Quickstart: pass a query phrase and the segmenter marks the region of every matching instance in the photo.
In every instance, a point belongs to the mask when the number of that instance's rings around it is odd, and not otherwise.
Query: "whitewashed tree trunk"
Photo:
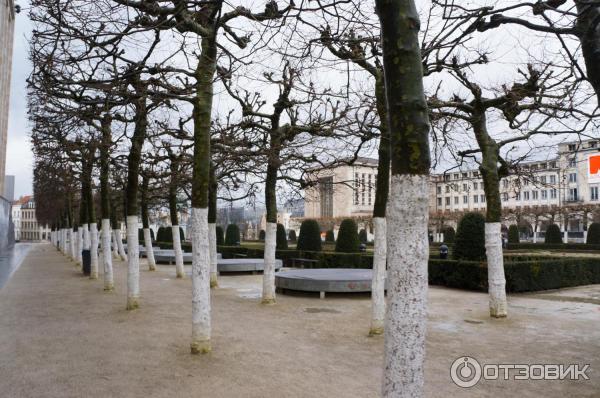
[[[120,228],[119,229],[115,230],[117,242],[118,252],[120,257],[122,261],[128,261],[128,256],[124,249],[122,237]],[[128,249],[130,253],[132,253],[131,249],[128,241]],[[127,236],[129,236],[129,224],[127,227]]]
[[[62,253],[66,256],[68,255],[67,248],[67,229],[65,228],[61,230],[62,232],[61,249]]]
[[[112,252],[114,259],[119,259],[119,255],[117,239],[117,230],[112,230]]]
[[[126,309],[131,310],[139,308],[139,299],[140,295],[139,288],[139,255],[138,232],[138,216],[127,216],[127,237],[129,256],[126,256],[128,263],[127,286],[127,304]],[[122,241],[120,246],[122,247]]]
[[[114,281],[112,265],[111,240],[111,235],[110,219],[102,219],[101,232],[102,246],[103,260],[104,282],[104,291],[112,291],[114,288]]]
[[[77,235],[77,264],[81,265],[82,263],[82,254],[84,242],[83,237],[83,227],[81,224],[78,228]]]
[[[87,224],[83,224],[82,229],[83,227],[83,250],[90,250],[90,246],[91,244],[90,240],[89,225]]]
[[[211,351],[211,319],[210,286],[210,261],[208,235],[208,208],[192,208],[191,217],[192,229],[192,249],[193,253],[192,272],[192,333],[191,350],[192,354],[207,353]]]
[[[502,240],[501,235],[501,224],[497,222],[485,224],[485,242],[488,272],[489,298],[490,316],[498,318],[507,316],[507,303],[505,287],[505,278],[503,262]]]
[[[382,217],[373,217],[374,239],[374,246],[373,265],[371,301],[372,301],[372,317],[369,335],[375,335],[382,334],[384,330],[385,308],[385,286],[387,253],[386,230],[386,219]]]
[[[75,262],[77,259],[76,238],[76,233],[72,227],[69,231],[69,243],[70,249],[69,247],[70,252],[70,256]]]
[[[537,223],[534,227],[533,242],[533,243],[537,243],[537,238],[538,226]]]
[[[149,228],[144,228],[143,230],[144,238],[144,242],[146,250],[146,255],[148,266],[150,271],[155,271],[156,269],[156,264],[153,249],[151,237],[151,233]]]
[[[90,223],[89,228],[90,226],[90,248],[91,266],[90,279],[97,279],[98,277],[98,234],[97,223]]]
[[[176,278],[185,278],[185,273],[183,259],[183,254],[181,244],[180,233],[178,224],[173,226],[172,227],[173,247],[175,255],[175,262]]]
[[[428,203],[429,181],[426,175],[392,175],[387,214],[388,297],[385,326],[383,397],[420,397],[423,390],[424,378],[425,343],[427,315],[427,299],[428,283],[427,272],[429,253],[428,230]]]
[[[209,233],[210,260],[211,263],[210,268],[210,287],[213,288],[218,287],[218,262],[217,253],[216,230],[216,223],[208,223]]]
[[[276,250],[276,240],[277,224],[269,221],[266,225],[264,252],[264,265],[263,278],[262,301],[263,304],[274,304],[276,299],[275,286],[275,272]]]

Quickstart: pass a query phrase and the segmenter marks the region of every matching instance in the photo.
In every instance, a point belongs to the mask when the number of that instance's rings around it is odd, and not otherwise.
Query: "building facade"
[[[4,193],[5,166],[6,160],[7,140],[8,118],[10,94],[13,46],[15,15],[15,6],[13,0],[0,0],[0,93],[3,93],[0,97],[0,194]]]
[[[521,163],[509,176],[501,179],[500,186],[504,228],[511,224],[519,225],[524,239],[536,240],[542,238],[547,224],[557,223],[571,241],[580,241],[584,239],[588,223],[600,220],[600,140],[586,140],[559,144],[555,156],[547,160]],[[362,158],[353,165],[344,165],[331,169],[315,170],[314,178],[317,183],[305,191],[305,217],[318,219],[335,218],[362,218],[371,216],[375,194],[375,184],[377,177],[377,160]],[[454,227],[465,212],[486,212],[486,200],[482,179],[478,169],[464,169],[431,176],[429,199],[430,207],[430,232],[434,240],[442,239],[441,232],[448,226]]]
[[[14,226],[14,232],[15,240],[20,241],[37,241],[48,240],[50,237],[50,228],[46,225],[40,225],[36,219],[35,206],[35,199],[31,196],[24,196],[13,203],[12,210],[12,214]]]

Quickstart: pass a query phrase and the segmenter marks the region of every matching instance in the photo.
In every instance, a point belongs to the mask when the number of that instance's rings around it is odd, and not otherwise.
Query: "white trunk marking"
[[[388,298],[385,325],[383,397],[423,397],[426,325],[427,319],[427,295],[428,285],[427,270],[429,254],[428,229],[428,204],[429,180],[427,175],[392,175],[391,182],[387,217]]]
[[[124,249],[121,232],[120,228],[115,230],[116,235],[118,252],[120,257],[122,261],[128,261],[128,257]],[[129,229],[127,227],[127,234],[129,233]],[[131,250],[128,245],[129,251],[131,254]],[[136,227],[137,229],[137,224]]]
[[[271,304],[275,303],[276,296],[275,293],[275,263],[276,257],[276,237],[277,225],[276,223],[268,222],[266,226],[265,236],[264,255],[263,287],[262,292],[262,304]]]
[[[211,288],[217,287],[218,285],[217,251],[216,232],[216,223],[208,223],[209,231],[209,236],[210,258],[211,265],[210,268],[210,284]]]
[[[69,231],[69,233],[70,257],[75,261],[77,260],[76,238],[76,233],[72,227]]]
[[[156,264],[153,249],[151,237],[151,233],[149,228],[144,228],[143,232],[144,236],[144,240],[146,251],[146,255],[148,266],[150,271],[152,271],[156,270]]]
[[[128,260],[127,289],[127,310],[131,310],[139,308],[139,255],[138,232],[138,216],[127,216],[127,237],[129,256],[127,256]]]
[[[83,224],[82,229],[83,227],[83,250],[90,250],[91,243],[90,240],[89,225],[87,224]]]
[[[102,219],[101,233],[103,260],[104,284],[104,291],[110,291],[114,289],[114,284],[112,264],[111,245],[111,237],[112,233],[109,219]]]
[[[175,262],[176,278],[185,278],[185,273],[183,259],[183,255],[180,236],[179,225],[173,225],[172,228],[173,243],[173,247],[175,254]]]
[[[385,309],[385,288],[386,266],[386,254],[387,250],[386,233],[386,219],[382,217],[373,217],[374,237],[373,275],[372,280],[372,316],[370,330],[370,335],[382,334],[384,329]]]
[[[98,279],[98,234],[97,223],[92,223],[89,225],[90,229],[90,239],[91,243],[90,247],[91,265],[90,279]]]
[[[493,317],[507,317],[507,303],[505,287],[505,276],[503,262],[503,257],[501,235],[501,224],[497,222],[485,224],[485,242],[487,262],[488,276],[489,301],[490,315]]]
[[[191,351],[193,354],[208,353],[211,349],[210,339],[211,335],[211,315],[210,292],[210,261],[208,235],[208,208],[192,208],[191,216],[192,232],[191,240],[192,240],[193,259],[192,266],[192,334]]]
[[[77,235],[77,262],[78,264],[82,264],[82,260],[83,242],[83,227],[81,224],[78,228]]]
[[[113,257],[116,259],[120,258],[119,257],[118,247],[117,238],[117,230],[112,230],[112,239]]]

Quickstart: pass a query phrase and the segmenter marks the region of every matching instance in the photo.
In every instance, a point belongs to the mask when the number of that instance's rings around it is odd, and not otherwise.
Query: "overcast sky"
[[[32,179],[33,157],[29,140],[29,127],[27,117],[26,81],[31,69],[28,59],[28,44],[27,39],[30,35],[31,25],[27,15],[28,2],[17,0],[18,4],[25,8],[16,18],[11,91],[11,97],[8,130],[8,140],[6,174],[16,176],[15,187],[15,197],[32,193]]]

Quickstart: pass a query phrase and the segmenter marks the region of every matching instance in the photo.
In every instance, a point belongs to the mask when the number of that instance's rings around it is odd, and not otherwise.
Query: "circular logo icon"
[[[453,382],[458,386],[464,388],[472,387],[478,383],[482,375],[481,365],[473,357],[464,356],[456,359],[452,364],[450,371],[450,375]]]

